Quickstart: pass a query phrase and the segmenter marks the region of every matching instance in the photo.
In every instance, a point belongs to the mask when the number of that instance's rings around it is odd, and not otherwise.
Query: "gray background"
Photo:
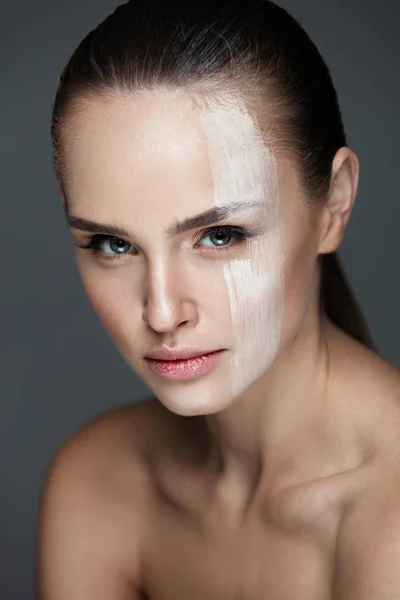
[[[113,406],[143,397],[148,391],[120,357],[91,308],[80,283],[51,168],[49,127],[52,102],[59,73],[81,38],[120,3],[110,0],[13,0],[6,4],[3,0],[0,9],[0,117],[1,121],[0,154],[2,212],[1,293],[1,344],[0,495],[0,599],[7,600],[33,599],[33,558],[38,494],[44,471],[60,443],[90,417]],[[359,194],[346,237],[340,253],[382,356],[400,366],[400,326],[398,315],[400,292],[398,259],[400,208],[398,197],[400,109],[398,25],[400,21],[400,2],[383,0],[378,3],[361,0],[277,0],[301,22],[318,45],[334,76],[350,145],[358,154],[362,165]]]

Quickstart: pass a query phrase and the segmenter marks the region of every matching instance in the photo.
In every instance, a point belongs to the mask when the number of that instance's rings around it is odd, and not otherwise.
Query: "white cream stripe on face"
[[[281,225],[278,178],[275,157],[263,141],[259,128],[248,112],[240,96],[230,97],[225,101],[206,102],[201,109],[201,120],[208,142],[214,185],[215,205],[222,205],[248,198],[265,201],[266,231],[260,238],[251,242],[251,258],[232,260],[224,264],[224,277],[229,295],[234,345],[231,367],[232,394],[237,397],[270,366],[279,351],[284,299],[283,266],[280,231]]]

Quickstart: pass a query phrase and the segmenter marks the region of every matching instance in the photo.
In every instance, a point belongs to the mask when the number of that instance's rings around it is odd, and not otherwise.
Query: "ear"
[[[344,234],[354,203],[358,189],[359,169],[359,162],[355,153],[349,147],[343,147],[338,150],[333,160],[332,165],[331,185],[323,208],[320,222],[321,226],[320,231],[319,246],[318,250],[319,254],[325,254],[335,251],[342,241]]]

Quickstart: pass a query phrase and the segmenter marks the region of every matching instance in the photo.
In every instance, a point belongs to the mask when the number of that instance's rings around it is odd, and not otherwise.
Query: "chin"
[[[214,386],[201,381],[201,385],[196,386],[196,381],[189,384],[183,384],[168,386],[151,386],[147,383],[158,400],[165,408],[174,413],[181,416],[195,416],[215,414],[227,408],[234,400],[232,396],[227,394],[226,385],[223,393]]]

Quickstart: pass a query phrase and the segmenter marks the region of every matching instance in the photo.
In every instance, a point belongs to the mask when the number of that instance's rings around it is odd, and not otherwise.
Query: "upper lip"
[[[215,349],[202,349],[194,347],[184,346],[180,346],[175,348],[159,347],[150,352],[146,353],[145,358],[150,358],[158,360],[170,360],[187,359],[200,356],[214,352],[219,351]]]

